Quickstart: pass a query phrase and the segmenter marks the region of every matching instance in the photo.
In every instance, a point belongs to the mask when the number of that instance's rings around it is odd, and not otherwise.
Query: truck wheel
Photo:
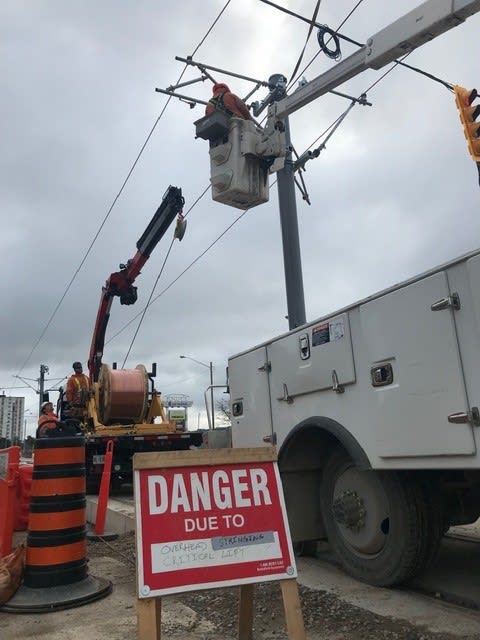
[[[336,449],[329,458],[324,470],[320,491],[321,510],[330,545],[346,571],[357,579],[379,586],[388,586],[405,582],[424,566],[428,547],[425,540],[428,536],[428,518],[420,486],[412,479],[394,472],[378,472],[359,469],[343,449]]]
[[[413,575],[418,575],[428,567],[433,561],[437,555],[440,543],[445,531],[445,514],[442,494],[438,486],[434,483],[427,481],[419,481],[420,486],[422,511],[425,518],[424,527],[425,533],[421,542],[423,546],[419,551],[416,568]]]

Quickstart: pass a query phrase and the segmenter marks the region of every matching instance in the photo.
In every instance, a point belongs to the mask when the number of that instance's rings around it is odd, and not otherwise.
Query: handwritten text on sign
[[[137,524],[137,544],[139,548],[139,597],[148,597],[192,589],[277,579],[296,575],[277,463],[253,462],[232,465],[150,469],[136,471]]]

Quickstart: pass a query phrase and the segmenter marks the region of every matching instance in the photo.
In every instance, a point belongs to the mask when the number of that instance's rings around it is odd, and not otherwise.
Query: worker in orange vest
[[[68,379],[66,387],[66,399],[71,406],[85,406],[87,401],[90,385],[89,379],[83,372],[82,364],[77,361],[72,364],[74,372]]]
[[[236,95],[232,93],[227,85],[222,83],[218,83],[213,86],[213,95],[206,107],[206,115],[218,110],[222,111],[228,115],[248,120],[253,120],[246,105],[243,100]]]
[[[53,411],[53,405],[50,401],[45,401],[41,406],[41,410],[38,422],[38,425],[36,433],[36,438],[47,437],[48,431],[57,427],[58,419],[57,415]]]

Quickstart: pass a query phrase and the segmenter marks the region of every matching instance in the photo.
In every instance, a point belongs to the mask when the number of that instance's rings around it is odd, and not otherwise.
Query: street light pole
[[[210,361],[209,365],[210,373],[210,386],[211,396],[212,418],[212,429],[215,429],[215,411],[214,404],[213,377],[213,365],[211,361]]]
[[[210,390],[212,413],[212,429],[216,428],[215,427],[215,418],[214,397],[214,393],[213,389],[214,385],[213,370],[213,364],[211,360],[208,365],[201,361],[195,359],[189,356],[183,355],[178,356],[182,359],[187,359],[191,360],[196,363],[208,368],[210,373]]]

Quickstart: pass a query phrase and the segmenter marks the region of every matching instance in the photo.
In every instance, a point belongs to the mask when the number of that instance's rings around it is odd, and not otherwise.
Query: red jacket
[[[209,114],[218,109],[225,112],[229,115],[249,120],[253,119],[252,118],[245,103],[236,95],[230,92],[229,88],[226,84],[220,83],[222,84],[215,84],[213,88],[213,95],[206,108],[206,114]]]

